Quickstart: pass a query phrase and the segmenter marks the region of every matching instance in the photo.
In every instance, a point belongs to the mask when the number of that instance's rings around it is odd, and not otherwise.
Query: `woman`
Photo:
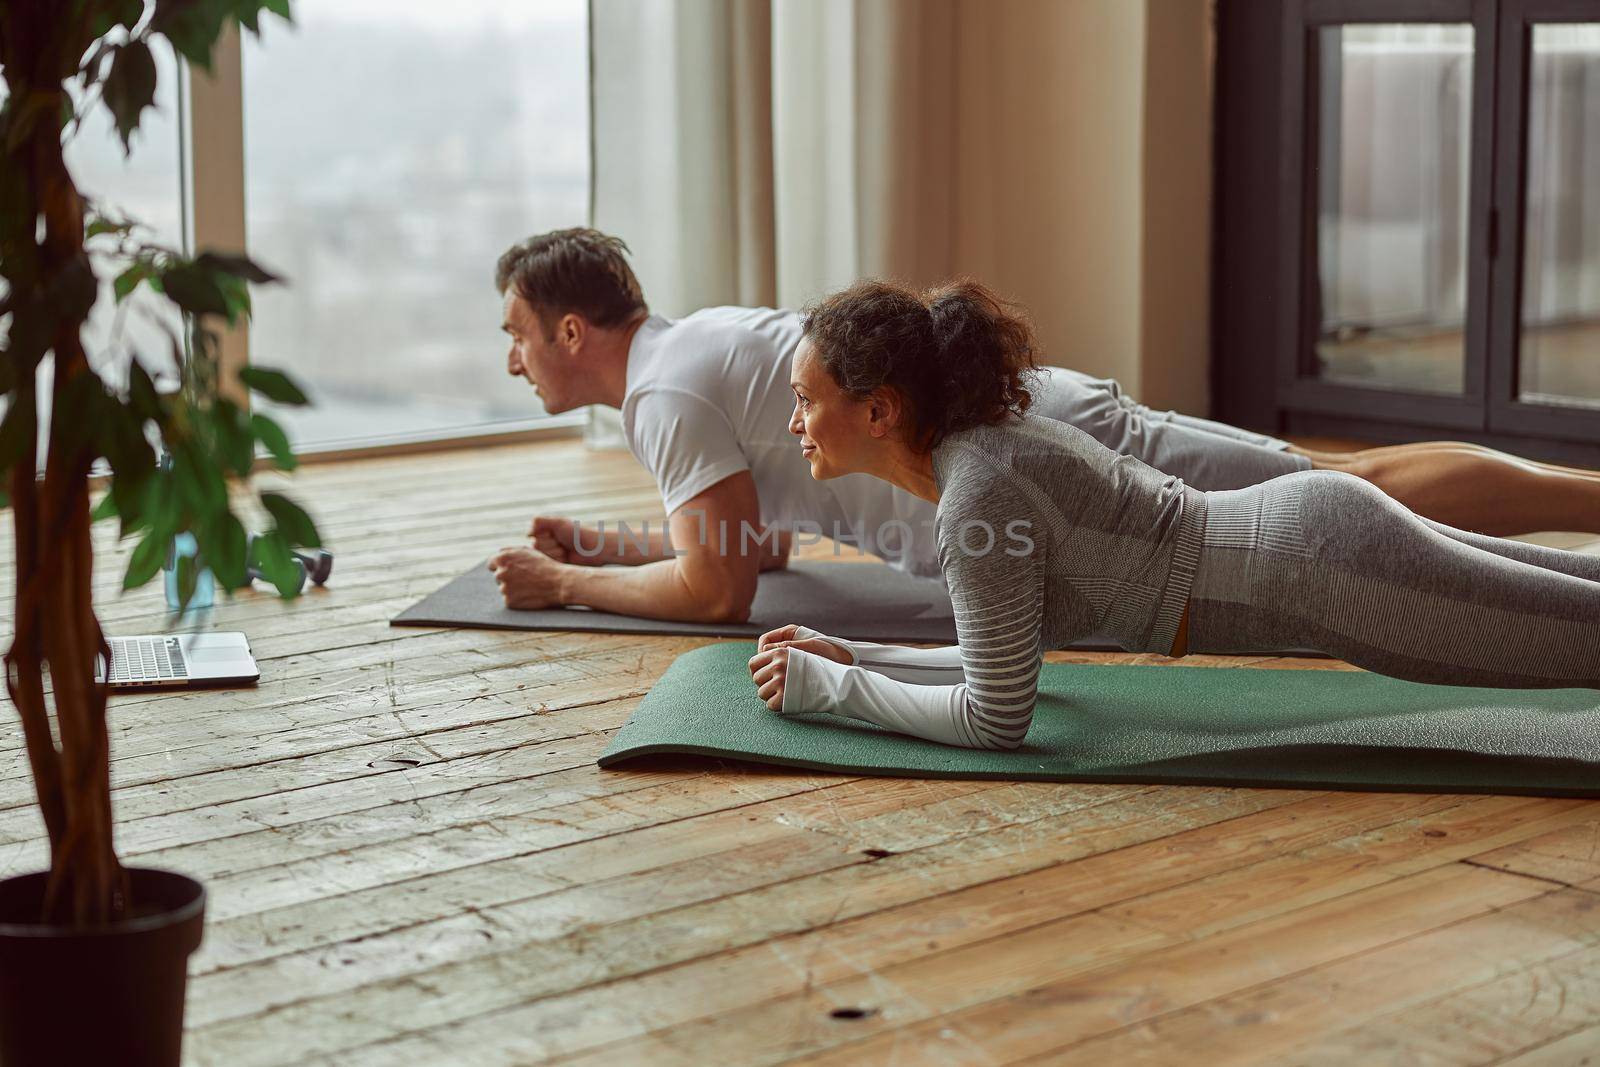
[[[1288,474],[1249,488],[1203,493],[1130,457],[1113,453],[1071,425],[1027,416],[1034,343],[1028,324],[980,284],[962,282],[922,295],[893,284],[863,281],[810,309],[791,377],[797,404],[790,424],[817,479],[867,472],[939,505],[939,557],[954,605],[959,646],[927,650],[838,640],[794,624],[765,634],[750,665],[761,699],[781,714],[829,711],[940,742],[974,748],[1016,748],[1030,725],[1043,651],[1090,633],[1118,639],[1130,649],[1182,656],[1192,644],[1213,652],[1311,646],[1379,673],[1422,682],[1512,688],[1600,687],[1600,559],[1465,532],[1419,517],[1358,476],[1323,469]]]

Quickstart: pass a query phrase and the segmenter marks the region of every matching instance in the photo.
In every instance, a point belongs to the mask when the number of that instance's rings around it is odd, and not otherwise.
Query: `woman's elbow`
[[[1025,715],[1009,717],[1001,721],[989,716],[977,718],[972,724],[971,734],[977,741],[977,747],[998,751],[1014,751],[1022,746],[1031,723],[1033,709],[1029,708]]]

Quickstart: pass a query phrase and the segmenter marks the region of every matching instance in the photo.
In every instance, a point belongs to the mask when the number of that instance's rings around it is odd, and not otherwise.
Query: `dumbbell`
[[[291,549],[297,577],[294,591],[297,595],[302,591],[308,577],[317,585],[323,585],[331,574],[333,559],[332,553],[324,549]],[[247,543],[247,577],[252,581],[261,580],[265,577],[254,563],[257,534],[250,534]]]
[[[330,551],[320,548],[292,549],[294,555],[305,567],[312,582],[320,586],[325,584],[330,576],[333,564],[333,555]]]

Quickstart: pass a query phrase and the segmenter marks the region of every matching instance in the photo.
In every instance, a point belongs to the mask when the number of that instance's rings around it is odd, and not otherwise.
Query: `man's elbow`
[[[742,624],[749,620],[755,590],[744,591],[736,588],[723,588],[705,592],[691,591],[688,599],[693,606],[692,611],[693,621],[709,623],[725,623]]]
[[[752,559],[746,572],[724,566],[698,566],[695,561],[680,561],[679,579],[682,602],[689,606],[694,621],[712,623],[743,623],[748,621],[757,586],[757,569]]]
[[[704,621],[710,622],[740,624],[746,623],[750,618],[753,595],[742,598],[735,596],[727,596],[714,598],[706,605]]]

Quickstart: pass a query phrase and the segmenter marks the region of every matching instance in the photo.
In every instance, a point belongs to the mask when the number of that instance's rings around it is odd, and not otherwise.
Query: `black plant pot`
[[[179,1067],[188,958],[201,943],[205,896],[202,884],[171,871],[129,868],[133,917],[119,923],[86,929],[38,923],[46,878],[44,872],[0,880],[0,1067],[70,1067],[105,1064],[121,1067]]]

